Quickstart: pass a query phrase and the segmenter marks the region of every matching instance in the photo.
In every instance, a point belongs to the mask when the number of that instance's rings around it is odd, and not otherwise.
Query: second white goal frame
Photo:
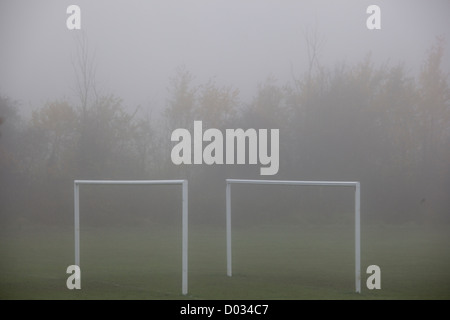
[[[266,185],[270,184],[277,185],[289,185],[312,186],[332,186],[355,187],[355,286],[357,294],[361,292],[361,273],[360,250],[360,182],[330,181],[301,181],[279,180],[255,180],[233,179],[226,179],[226,228],[227,250],[227,275],[231,277],[232,275],[232,259],[231,224],[231,184],[257,184]]]
[[[188,180],[74,180],[74,208],[75,242],[75,265],[80,266],[80,237],[79,188],[80,184],[97,185],[182,185],[182,294],[185,295],[188,293]]]

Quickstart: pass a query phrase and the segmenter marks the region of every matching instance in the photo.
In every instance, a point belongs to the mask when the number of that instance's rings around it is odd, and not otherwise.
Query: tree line
[[[363,219],[388,223],[439,223],[450,219],[450,90],[447,73],[442,66],[445,51],[443,41],[438,39],[425,56],[419,72],[412,76],[407,65],[376,65],[369,56],[353,64],[320,65],[312,60],[308,71],[283,84],[270,76],[259,84],[251,101],[242,101],[238,88],[218,85],[213,79],[201,84],[195,84],[195,76],[185,68],[179,68],[169,82],[167,98],[159,115],[127,106],[121,98],[113,94],[100,94],[95,84],[95,69],[84,42],[80,42],[79,52],[75,66],[77,100],[55,99],[34,110],[28,119],[19,113],[20,104],[9,97],[0,96],[0,204],[2,221],[16,223],[71,224],[73,216],[73,179],[189,179],[190,221],[223,223],[225,202],[224,181],[227,177],[260,179],[259,166],[243,165],[205,165],[177,166],[170,162],[171,132],[178,128],[191,129],[195,120],[202,120],[205,128],[280,129],[280,170],[274,179],[311,180],[353,180],[361,182]],[[345,210],[352,195],[337,191],[323,195],[321,191],[302,191],[302,197],[290,190],[278,191],[262,189],[238,191],[234,199],[243,206],[242,221],[275,220],[283,213],[286,219],[299,219],[299,208],[303,208],[302,219],[307,222],[340,221],[336,211]],[[93,187],[82,193],[84,209],[96,211],[84,219],[90,224],[121,223],[137,223],[144,219],[167,220],[178,217],[166,213],[178,210],[180,196],[177,190],[168,188],[145,190],[132,187],[119,192],[113,188],[101,190]],[[315,214],[320,207],[324,213]]]

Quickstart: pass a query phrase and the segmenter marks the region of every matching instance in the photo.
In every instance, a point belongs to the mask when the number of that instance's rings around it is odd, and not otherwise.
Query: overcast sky
[[[74,56],[76,30],[68,30],[66,26],[66,9],[72,3],[81,7],[81,27],[87,34],[91,51],[96,57],[98,87],[105,93],[112,93],[123,98],[127,106],[164,104],[169,78],[175,74],[176,68],[183,65],[195,76],[198,83],[203,83],[213,77],[219,85],[230,85],[240,89],[243,99],[249,99],[256,92],[256,85],[272,73],[282,84],[291,79],[291,67],[300,75],[308,65],[304,31],[316,29],[323,40],[320,61],[327,66],[342,61],[350,64],[362,60],[369,51],[377,64],[389,61],[392,65],[404,61],[408,68],[418,68],[437,35],[444,36],[447,44],[445,64],[450,67],[450,0],[383,1],[343,0],[304,1],[284,0],[185,0],[146,0],[74,1],[48,0],[34,1],[0,0],[0,94],[19,101],[24,111],[39,107],[48,100],[74,96],[74,74],[71,62]],[[367,30],[366,25],[366,7],[375,3],[381,7],[381,30]]]

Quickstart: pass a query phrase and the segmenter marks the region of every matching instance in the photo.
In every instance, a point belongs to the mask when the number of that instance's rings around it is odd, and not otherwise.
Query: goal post
[[[182,185],[182,294],[185,295],[188,293],[188,180],[74,180],[74,215],[75,237],[75,265],[80,266],[80,228],[79,186],[82,185]]]
[[[355,246],[355,291],[360,294],[361,290],[361,285],[360,238],[360,182],[334,181],[302,181],[280,180],[255,180],[233,179],[226,179],[226,224],[227,256],[227,275],[231,277],[232,275],[232,252],[231,229],[231,184],[249,184],[272,185],[287,185],[310,186],[352,187],[355,191]]]

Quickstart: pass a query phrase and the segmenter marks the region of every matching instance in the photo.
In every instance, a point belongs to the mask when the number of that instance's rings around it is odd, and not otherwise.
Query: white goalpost
[[[188,180],[74,180],[74,214],[75,236],[75,265],[80,266],[80,227],[79,214],[79,186],[83,184],[96,185],[182,185],[182,294],[185,295],[188,293]]]
[[[355,188],[355,286],[357,294],[361,292],[361,273],[360,250],[360,182],[328,181],[300,181],[278,180],[254,180],[232,179],[226,179],[226,228],[227,250],[227,275],[231,277],[232,275],[232,252],[231,229],[231,184],[239,184],[284,185],[315,186],[334,186],[351,187]]]

